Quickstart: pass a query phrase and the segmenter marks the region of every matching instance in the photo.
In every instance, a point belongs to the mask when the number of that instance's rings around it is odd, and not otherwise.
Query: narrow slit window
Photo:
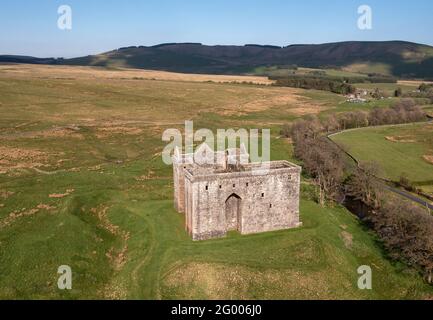
[[[206,189],[207,192],[209,189],[209,187],[208,186],[205,187]]]
[[[270,208],[272,208],[272,204],[270,204]]]
[[[265,194],[263,192],[261,196],[263,197],[261,198],[264,198]]]

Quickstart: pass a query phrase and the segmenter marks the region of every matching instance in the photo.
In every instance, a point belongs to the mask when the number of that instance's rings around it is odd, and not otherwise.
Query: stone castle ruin
[[[204,240],[225,237],[228,231],[237,231],[243,234],[250,234],[294,228],[301,226],[299,214],[300,182],[301,168],[286,161],[278,161],[262,164],[249,162],[249,156],[244,145],[239,149],[230,149],[220,152],[215,152],[204,143],[197,150],[195,154],[181,154],[177,148],[173,157],[174,185],[174,199],[175,207],[179,213],[185,213],[186,229],[194,240]],[[197,154],[201,155],[202,161],[197,161]]]

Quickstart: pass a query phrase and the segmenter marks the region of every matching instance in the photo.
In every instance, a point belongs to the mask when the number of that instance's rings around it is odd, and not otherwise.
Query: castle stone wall
[[[284,166],[273,168],[264,175],[255,175],[250,171],[203,175],[195,176],[191,170],[185,170],[185,197],[187,203],[186,210],[186,222],[187,228],[194,240],[202,240],[223,237],[231,230],[237,230],[242,234],[249,234],[293,228],[301,225],[299,214],[300,178],[301,168],[284,161]]]

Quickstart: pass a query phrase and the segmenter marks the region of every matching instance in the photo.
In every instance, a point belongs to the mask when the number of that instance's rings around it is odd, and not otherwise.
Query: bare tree
[[[400,198],[396,198],[391,201],[387,201],[380,209],[373,212],[370,219],[373,223],[376,232],[383,242],[385,247],[393,259],[403,261],[416,268],[424,274],[425,278],[428,283],[433,283],[433,236],[433,216],[420,207],[402,200]]]
[[[361,201],[372,208],[379,208],[382,200],[382,187],[377,177],[380,175],[380,168],[378,164],[374,162],[368,162],[361,165],[354,172],[350,177],[346,186],[347,190],[346,189],[347,194],[353,197],[357,200]]]
[[[323,122],[323,126],[327,133],[329,133],[337,131],[340,129],[340,125],[335,115],[329,115]]]
[[[319,193],[318,202],[323,206],[326,204],[326,199],[337,200],[340,194],[341,194],[344,175],[344,169],[345,169],[341,151],[334,145],[324,138],[313,140],[312,139],[308,145],[307,151],[304,156],[304,165],[307,170],[313,177],[319,189]]]

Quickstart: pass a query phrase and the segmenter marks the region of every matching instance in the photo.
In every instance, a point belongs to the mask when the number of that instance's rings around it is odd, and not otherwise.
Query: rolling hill
[[[53,58],[38,58],[30,56],[10,55],[0,55],[0,63],[15,63],[36,64],[53,64],[60,60]]]
[[[140,46],[125,47],[97,55],[68,59],[60,59],[48,62],[51,63],[73,65],[117,67],[126,67],[159,70],[179,72],[200,73],[229,74],[251,73],[255,68],[262,66],[287,66],[294,65],[315,68],[337,68],[354,72],[381,74],[409,78],[433,78],[433,47],[409,42],[397,41],[373,42],[357,42],[353,41],[312,45],[291,45],[286,47],[266,46],[252,44],[243,46],[209,46],[198,43],[168,43],[150,47]],[[4,60],[0,55],[0,61]]]

